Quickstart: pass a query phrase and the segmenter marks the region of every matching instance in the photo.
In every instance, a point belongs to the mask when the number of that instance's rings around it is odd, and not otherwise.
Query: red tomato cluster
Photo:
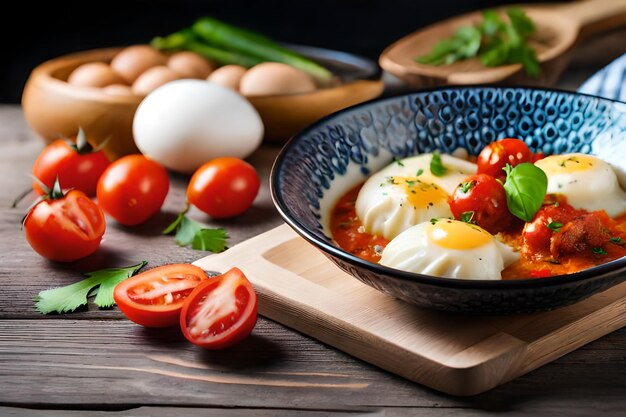
[[[152,269],[121,282],[115,287],[114,298],[121,311],[131,320],[140,325],[148,327],[166,327],[179,325],[183,334],[190,342],[207,349],[224,349],[244,339],[252,332],[257,320],[257,296],[251,284],[241,270],[233,268],[218,277],[208,278],[202,269],[188,264],[173,264]]]
[[[471,222],[476,224],[493,234],[505,231],[517,222],[516,217],[512,215],[508,209],[505,191],[503,186],[506,176],[504,169],[508,163],[513,167],[519,164],[527,162],[533,163],[542,156],[535,155],[524,142],[518,139],[508,138],[488,144],[479,154],[477,160],[477,174],[466,178],[455,190],[449,202],[450,208],[455,219]]]
[[[169,189],[169,178],[166,169],[156,162],[138,154],[123,157],[111,163],[101,150],[94,150],[87,144],[85,149],[66,140],[58,140],[45,147],[33,165],[33,176],[37,179],[32,187],[38,194],[44,194],[45,190],[39,183],[51,189],[57,179],[61,189],[70,190],[67,194],[44,195],[41,201],[32,208],[25,218],[24,225],[27,240],[36,252],[49,259],[57,261],[73,261],[89,255],[97,250],[105,230],[105,220],[103,211],[125,226],[137,225],[146,221],[158,212],[163,204]],[[251,206],[259,190],[260,182],[255,169],[249,164],[239,158],[217,158],[200,167],[191,178],[187,192],[187,201],[214,218],[224,218],[240,215]],[[89,198],[97,195],[97,204]]]

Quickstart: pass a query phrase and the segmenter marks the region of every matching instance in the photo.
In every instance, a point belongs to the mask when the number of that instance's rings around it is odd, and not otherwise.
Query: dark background
[[[281,41],[317,46],[357,53],[375,60],[385,47],[399,38],[421,27],[456,14],[509,3],[501,0],[335,0],[301,1],[295,0],[219,1],[215,0],[153,1],[132,0],[46,2],[40,5],[30,1],[12,2],[15,11],[3,12],[2,39],[3,61],[0,67],[0,103],[19,103],[23,86],[31,70],[41,62],[63,54],[87,49],[149,42],[154,36],[168,34],[193,23],[199,16],[210,15],[255,30]],[[541,1],[527,0],[523,3],[536,3]]]

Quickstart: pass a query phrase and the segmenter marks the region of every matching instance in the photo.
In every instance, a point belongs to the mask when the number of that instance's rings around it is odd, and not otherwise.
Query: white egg
[[[440,219],[436,221],[421,223],[406,230],[391,241],[383,251],[380,264],[409,272],[441,277],[474,280],[478,279],[491,280],[501,280],[501,271],[519,258],[519,254],[500,242],[493,236],[478,226],[455,220],[445,219]]]
[[[534,163],[545,172],[548,178],[548,186],[547,193],[552,194],[562,194],[573,207],[590,211],[603,210],[611,217],[616,217],[626,213],[626,194],[620,187],[615,173],[610,165],[599,158],[585,154],[574,153],[549,156]]]
[[[436,176],[431,173],[430,166],[433,154],[424,154],[394,162],[370,177],[361,188],[356,201],[356,212],[363,225],[366,232],[392,239],[411,226],[440,217],[453,217],[448,204],[448,199],[458,185],[468,176],[476,172],[476,165],[468,161],[441,154],[441,160],[447,172],[442,176]]]
[[[187,80],[174,81],[160,87],[148,95],[140,104],[134,117],[133,126],[134,140],[140,151],[170,169],[184,173],[191,173],[210,159],[226,156],[244,158],[250,155],[260,145],[264,130],[260,116],[252,105],[242,96],[230,89],[201,80]]]

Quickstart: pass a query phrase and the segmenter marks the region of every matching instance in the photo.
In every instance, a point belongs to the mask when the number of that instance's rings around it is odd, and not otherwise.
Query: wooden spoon
[[[437,23],[415,32],[397,41],[385,49],[379,59],[380,67],[416,88],[452,84],[461,85],[476,84],[520,84],[542,86],[551,86],[556,82],[570,60],[568,54],[576,43],[580,40],[597,33],[626,25],[626,0],[589,0],[545,6],[521,6],[535,23],[538,30],[529,43],[535,48],[541,67],[541,75],[538,79],[527,78],[520,63],[489,68],[484,66],[478,59],[470,59],[443,66],[435,66],[416,63],[414,58],[428,53],[436,42],[453,34],[459,27],[476,24],[482,21],[482,12],[474,12]]]

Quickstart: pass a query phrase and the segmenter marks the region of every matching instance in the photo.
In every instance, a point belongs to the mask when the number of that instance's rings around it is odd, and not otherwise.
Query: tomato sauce
[[[590,213],[580,210],[573,209],[563,198],[559,198],[559,202],[565,211],[571,210],[591,216],[601,217],[602,224],[609,239],[601,248],[589,248],[579,252],[562,254],[557,260],[549,256],[534,256],[537,248],[533,247],[531,251],[524,247],[523,229],[495,235],[499,240],[522,253],[520,259],[502,271],[502,279],[507,280],[537,278],[573,273],[626,256],[626,214],[614,219],[609,219],[605,214],[596,212]],[[361,222],[358,218],[355,207],[357,197],[362,183],[349,191],[341,197],[335,207],[331,216],[331,233],[340,248],[362,259],[376,263],[380,260],[382,250],[390,242],[383,238],[365,232]],[[548,254],[550,249],[546,248]]]

